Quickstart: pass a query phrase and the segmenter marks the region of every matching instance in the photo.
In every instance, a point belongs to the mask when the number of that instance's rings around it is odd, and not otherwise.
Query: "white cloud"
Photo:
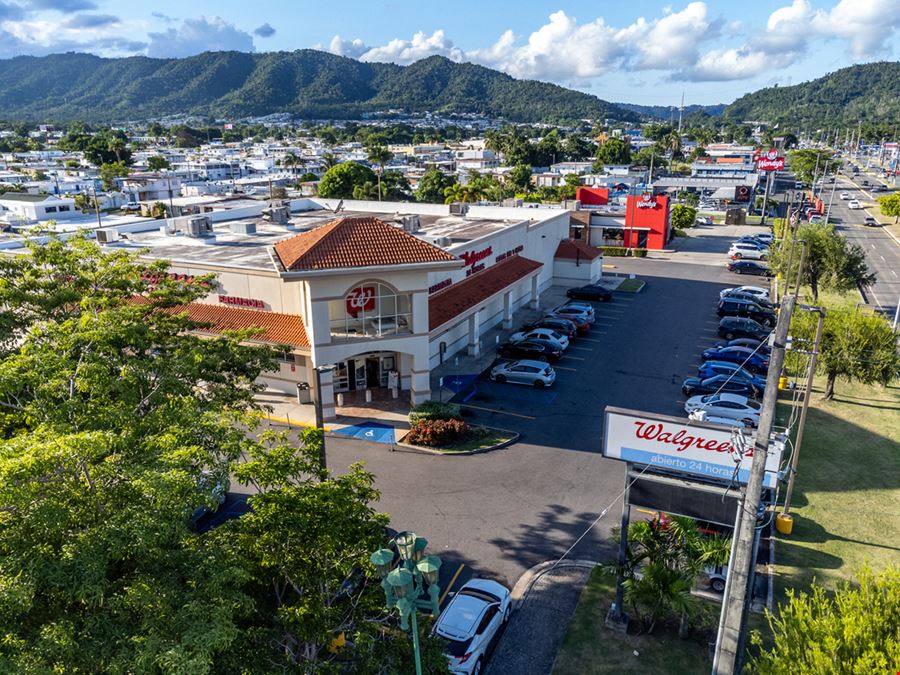
[[[875,56],[890,58],[891,50],[886,47],[886,42],[896,46],[895,38],[897,30],[900,26],[900,0],[841,0],[829,11],[817,10],[812,20],[812,28],[823,36],[840,38],[847,42],[851,56],[856,59],[863,59]]]
[[[406,64],[434,55],[441,55],[456,61],[461,61],[465,58],[463,51],[455,47],[452,41],[447,38],[443,30],[435,30],[430,36],[421,31],[415,33],[410,40],[395,39],[383,46],[370,48],[359,58],[364,61],[382,61]]]
[[[337,55],[358,59],[370,49],[361,39],[347,40],[342,39],[339,35],[335,35],[325,50]],[[318,49],[323,49],[322,45],[314,45]]]
[[[231,50],[247,52],[255,51],[252,35],[216,16],[184,20],[178,29],[171,28],[161,33],[149,33],[150,42],[146,54],[152,57],[185,57],[208,51],[227,51]]]

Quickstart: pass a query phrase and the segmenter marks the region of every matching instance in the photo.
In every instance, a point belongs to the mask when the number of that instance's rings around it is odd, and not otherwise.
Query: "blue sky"
[[[304,0],[247,0],[124,2],[109,0],[0,0],[0,57],[82,50],[106,56],[142,54],[156,57],[185,56],[208,50],[274,51],[313,47],[360,59],[405,64],[433,54],[483,64],[518,77],[540,79],[587,91],[608,100],[660,105],[678,105],[683,91],[686,104],[727,102],[763,86],[801,82],[851,64],[896,59],[900,56],[900,0],[771,0],[668,2],[645,0],[591,2],[520,0],[516,3],[464,0],[454,2],[351,0],[334,3]]]

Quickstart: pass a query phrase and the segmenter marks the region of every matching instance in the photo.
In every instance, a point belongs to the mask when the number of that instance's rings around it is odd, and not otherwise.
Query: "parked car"
[[[737,316],[750,318],[766,326],[773,326],[777,320],[777,315],[773,310],[764,308],[755,302],[731,297],[727,297],[718,301],[717,310],[717,315],[721,317],[726,316]]]
[[[763,341],[768,338],[771,329],[760,324],[752,319],[739,317],[724,317],[719,321],[718,332],[719,336],[729,340],[737,338],[750,338]]]
[[[591,325],[586,314],[573,310],[560,312],[555,311],[549,312],[545,315],[544,319],[563,319],[572,322],[576,327],[577,333],[582,334],[589,331]]]
[[[547,317],[544,317],[535,321],[523,325],[521,331],[526,332],[538,328],[548,328],[568,337],[571,339],[576,335],[577,327],[574,322],[567,319]]]
[[[758,286],[753,286],[745,285],[743,286],[727,288],[720,291],[720,298],[730,294],[734,292],[738,292],[757,296],[767,300],[769,299],[769,290],[766,288]]]
[[[747,426],[756,426],[761,412],[761,405],[745,396],[731,393],[723,393],[690,397],[683,408],[687,414],[701,410],[707,412],[707,417],[722,417],[741,421]]]
[[[557,342],[560,345],[561,351],[566,349],[569,345],[569,341],[568,337],[548,328],[537,328],[530,331],[514,333],[508,337],[510,342],[519,342],[525,340],[549,340]]]
[[[804,188],[804,184],[800,181],[795,181],[794,186],[794,190],[799,190]]]
[[[765,388],[765,378],[754,374],[737,364],[724,361],[707,361],[699,366],[697,372],[697,376],[701,378],[708,378],[717,375],[724,375],[733,379],[747,382],[752,386],[755,393],[762,393]]]
[[[843,192],[841,193],[840,194],[840,199],[843,200],[850,200],[851,196],[849,192]]]
[[[696,395],[713,394],[724,392],[733,393],[751,397],[755,394],[752,384],[746,381],[730,379],[724,375],[719,375],[709,378],[691,377],[684,380],[682,386],[682,391],[685,396],[691,397]]]
[[[511,612],[510,591],[499,583],[491,580],[472,578],[454,594],[434,624],[433,634],[445,640],[450,672],[458,674],[475,675],[482,671],[493,643],[508,620]]]
[[[848,201],[848,208],[851,209],[858,210],[862,208],[862,207],[859,201],[855,199]]]
[[[820,224],[824,222],[823,215],[816,213],[811,213],[807,221],[812,224]]]
[[[730,300],[732,299],[745,301],[754,303],[767,310],[774,310],[775,306],[766,299],[760,296],[744,293],[739,291],[735,291],[720,297],[721,300]]]
[[[736,338],[722,344],[717,345],[716,348],[733,347],[743,347],[752,350],[761,355],[766,356],[770,355],[770,349],[767,343],[751,338]]]
[[[594,323],[595,317],[595,312],[593,306],[589,303],[578,301],[569,301],[561,308],[578,310],[584,312],[587,316],[590,323]]]
[[[544,362],[525,359],[502,363],[492,368],[490,376],[492,380],[502,383],[506,382],[529,385],[538,388],[550,386],[555,382],[556,372]]]
[[[516,342],[507,342],[503,343],[498,346],[498,352],[501,357],[509,359],[524,359],[542,361],[558,360],[562,354],[561,350],[554,350],[547,340],[540,342],[536,341],[525,340]]]
[[[769,364],[768,355],[755,353],[753,349],[739,346],[727,346],[723,347],[715,347],[707,349],[702,352],[702,358],[706,360],[725,361],[734,363],[742,366],[753,373],[766,373]]]
[[[751,244],[758,247],[768,250],[770,246],[770,244],[759,239],[754,236],[745,236],[738,239],[735,243]]]
[[[768,245],[770,245],[774,242],[775,238],[774,234],[771,232],[763,232],[752,235],[753,237]]]
[[[880,224],[874,217],[870,216],[865,216],[863,224],[868,227],[876,227],[880,225]]]
[[[192,511],[190,519],[192,526],[196,528],[200,526],[200,520],[208,514],[213,513],[226,501],[227,494],[230,489],[230,481],[227,474],[223,476],[205,468],[200,474],[197,481],[197,486],[204,495],[202,504],[200,504]]]
[[[767,265],[753,260],[736,260],[728,263],[727,268],[730,271],[740,275],[747,274],[770,277],[774,274]]]
[[[711,414],[704,410],[696,410],[687,415],[690,420],[705,422],[735,428],[743,428],[749,426],[738,420],[725,417],[721,417]]]
[[[745,258],[753,260],[766,260],[768,253],[768,249],[756,243],[744,242],[733,242],[728,252],[729,257],[739,260]]]
[[[712,217],[708,216],[695,216],[695,225],[712,225],[713,221]]]
[[[568,289],[565,295],[569,298],[585,300],[608,301],[612,299],[612,292],[608,289],[600,285],[594,284],[590,284],[584,286]]]

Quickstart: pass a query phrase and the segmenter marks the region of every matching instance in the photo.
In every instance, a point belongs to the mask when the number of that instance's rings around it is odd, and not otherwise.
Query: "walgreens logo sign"
[[[361,310],[367,312],[375,309],[375,286],[361,286],[352,289],[345,298],[347,313],[355,317]]]
[[[753,451],[754,435],[752,430],[745,429],[742,442],[726,428],[640,412],[608,407],[606,413],[606,421],[603,454],[607,457],[671,472],[727,481],[735,480],[742,483],[747,482]],[[776,443],[770,443],[766,461],[766,474],[764,485],[772,487],[775,483],[783,446]]]

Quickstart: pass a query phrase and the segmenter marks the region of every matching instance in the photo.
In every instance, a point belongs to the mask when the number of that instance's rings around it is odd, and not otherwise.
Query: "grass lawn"
[[[638,279],[629,279],[624,280],[615,290],[625,292],[632,292],[632,293],[640,291],[646,283]]]
[[[883,223],[885,228],[891,232],[900,241],[900,223],[895,222],[896,218],[893,216],[889,216],[882,213],[880,206],[876,200],[870,211],[875,215],[876,219]]]
[[[900,502],[900,387],[896,384],[884,388],[837,381],[834,402],[821,400],[824,379],[819,379],[814,387],[799,464],[792,507],[794,530],[790,536],[779,535],[776,545],[776,598],[781,598],[786,587],[805,588],[814,580],[832,589],[840,581],[854,578],[857,569],[866,562],[877,570],[891,564],[900,565],[900,517],[897,506]],[[783,416],[787,414],[787,404],[781,404]]]
[[[718,603],[703,600],[702,617],[698,622],[700,628],[693,628],[689,639],[683,640],[677,636],[677,627],[657,627],[651,635],[623,634],[606,628],[604,624],[605,617],[614,597],[616,578],[597,567],[593,572],[582,595],[553,668],[553,675],[580,675],[584,674],[611,675],[682,675],[692,675],[709,672],[713,663],[708,650],[708,640],[714,639],[720,608]],[[765,620],[759,615],[751,615],[748,623],[751,629],[762,629]]]

